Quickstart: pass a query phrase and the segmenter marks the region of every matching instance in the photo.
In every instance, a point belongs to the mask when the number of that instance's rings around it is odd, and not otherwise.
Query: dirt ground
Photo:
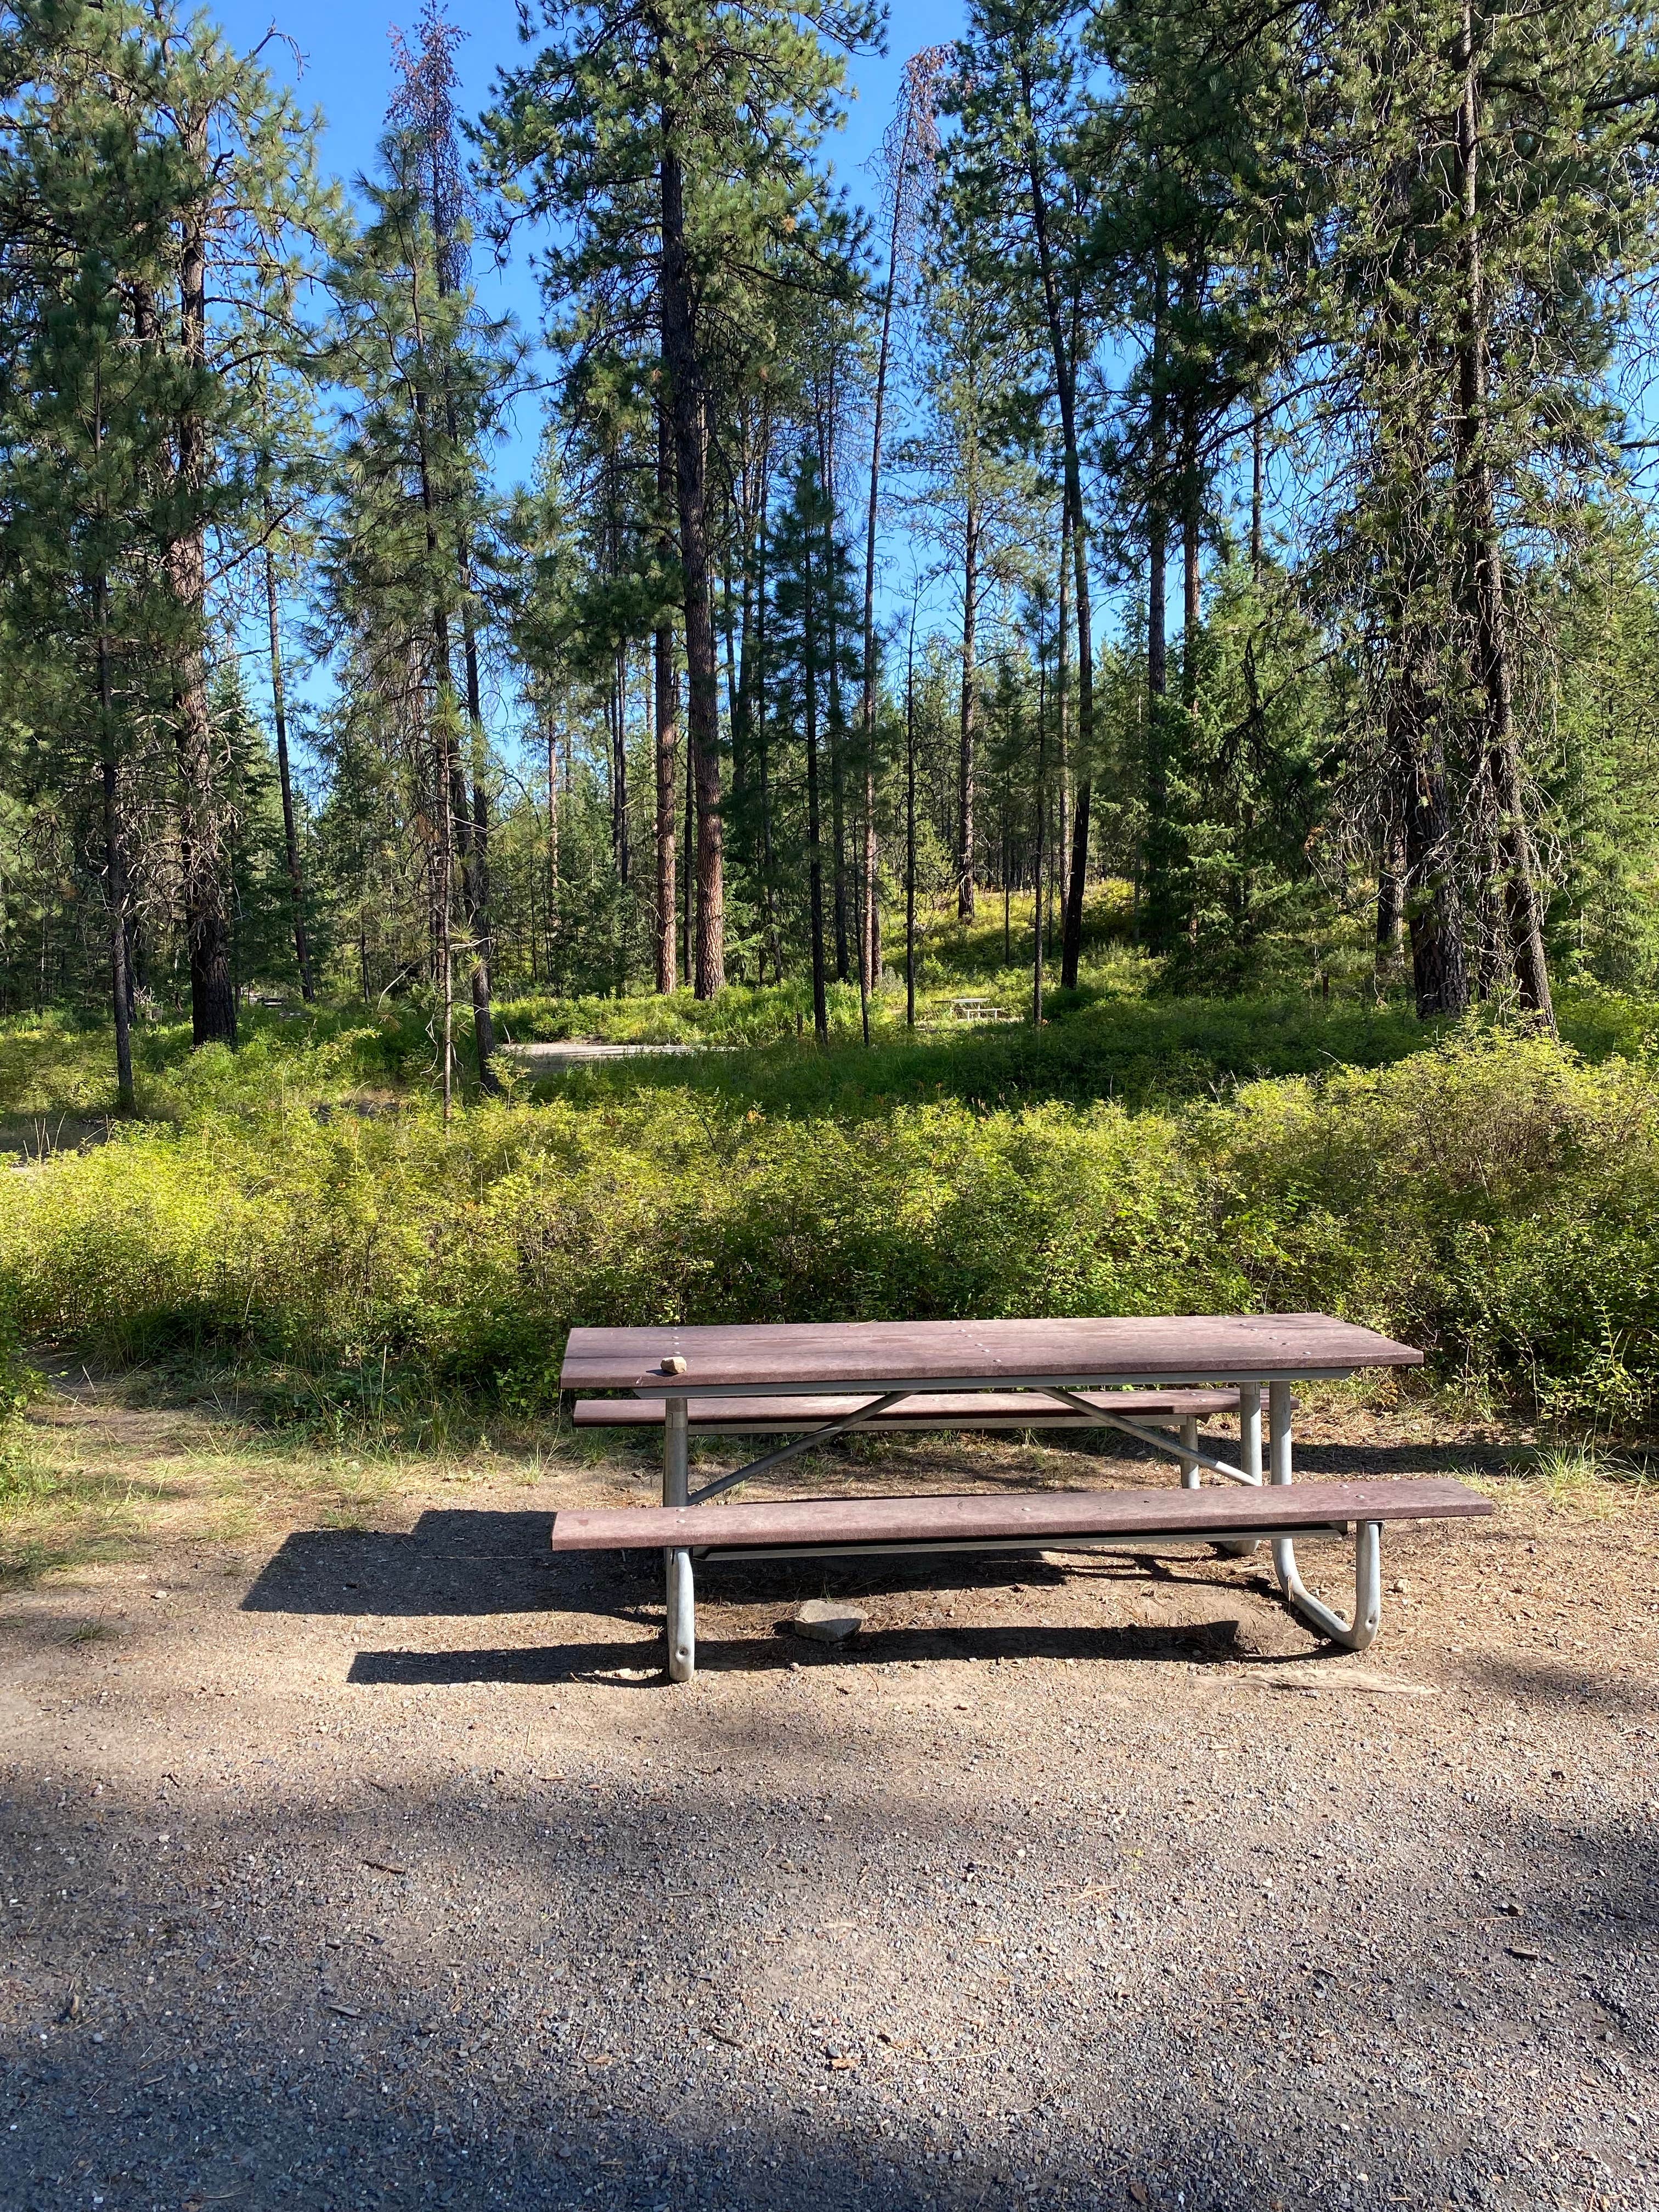
[[[1361,1660],[1320,1648],[1276,1603],[1261,1564],[1191,1554],[706,1570],[696,1684],[663,1683],[657,1575],[637,1559],[549,1553],[553,1509],[645,1494],[644,1460],[413,1469],[344,1507],[337,1488],[249,1510],[228,1480],[149,1481],[153,1509],[125,1541],[27,1578],[0,1600],[0,2207],[13,2209],[563,2205],[695,2212],[787,2208],[1330,2207],[1659,2208],[1659,1507],[1598,1485],[1549,1495],[1470,1441],[1349,1417],[1309,1423],[1297,1459],[1305,1474],[1484,1471],[1495,1517],[1387,1537],[1383,1637]],[[1146,1482],[1146,1462],[1000,1443],[907,1443],[818,1464],[802,1486]],[[195,1464],[190,1425],[87,1400],[49,1413],[95,1455]],[[868,1621],[844,1650],[805,1644],[787,1625],[803,1596],[851,1595]],[[1306,1553],[1309,1579],[1337,1595],[1352,1571],[1338,1551]]]

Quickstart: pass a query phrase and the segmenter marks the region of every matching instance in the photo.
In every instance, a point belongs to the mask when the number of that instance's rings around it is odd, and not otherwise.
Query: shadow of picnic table
[[[452,1686],[486,1680],[532,1684],[655,1678],[662,1664],[659,1572],[654,1553],[551,1553],[550,1512],[445,1509],[425,1511],[408,1533],[317,1528],[290,1534],[257,1577],[243,1601],[243,1611],[386,1621],[544,1616],[550,1639],[507,1642],[459,1649],[362,1649],[351,1662],[347,1680],[362,1686]],[[708,1631],[699,1642],[699,1666],[708,1671],[772,1671],[852,1660],[866,1665],[951,1658],[992,1662],[1024,1658],[1216,1662],[1237,1658],[1238,1583],[1218,1579],[1216,1617],[1192,1622],[1103,1625],[1020,1621],[867,1628],[838,1650],[787,1633],[794,1605],[832,1585],[866,1595],[1009,1588],[1056,1590],[1079,1577],[1143,1584],[1164,1572],[1160,1561],[1132,1554],[1092,1554],[1069,1560],[990,1553],[983,1555],[729,1563],[712,1573],[702,1595]],[[723,1638],[718,1617],[726,1607],[777,1610],[769,1636],[763,1623]],[[1183,1586],[1193,1589],[1195,1559],[1183,1560]]]

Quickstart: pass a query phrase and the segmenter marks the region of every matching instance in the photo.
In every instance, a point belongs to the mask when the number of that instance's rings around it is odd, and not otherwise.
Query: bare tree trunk
[[[1062,945],[1062,988],[1075,988],[1079,965],[1091,797],[1091,775],[1095,747],[1094,678],[1086,519],[1083,502],[1075,402],[1075,358],[1066,342],[1064,315],[1049,233],[1048,212],[1033,109],[1030,64],[1022,56],[1019,70],[1029,191],[1061,425],[1065,497],[1072,514],[1079,673],[1080,771],[1073,814],[1071,876],[1066,895]]]
[[[677,895],[676,851],[678,734],[678,683],[674,661],[674,635],[672,620],[665,611],[656,624],[653,644],[655,706],[656,983],[659,993],[671,995],[678,987],[676,956]],[[666,412],[659,410],[657,496],[665,520],[673,482],[672,441]],[[672,558],[672,541],[665,536],[658,550],[665,565]]]
[[[1466,1013],[1469,1002],[1469,984],[1462,931],[1462,915],[1448,798],[1438,698],[1421,672],[1433,663],[1431,648],[1402,623],[1393,642],[1395,674],[1388,704],[1389,757],[1399,763],[1403,780],[1405,901],[1410,935],[1416,1008],[1420,1018]]]
[[[106,573],[100,568],[91,580],[96,636],[97,713],[111,969],[112,1005],[116,1045],[118,1114],[131,1113],[136,1106],[131,1038],[133,997],[129,948],[125,856],[120,823],[116,726],[113,711],[109,592]],[[103,449],[103,389],[101,371],[94,371],[94,451],[100,458]]]
[[[551,708],[547,711],[546,739],[548,801],[547,866],[547,970],[550,989],[554,975],[554,951],[556,940],[560,890],[559,804],[557,734]]]
[[[817,637],[811,539],[804,546],[803,643],[808,814],[810,921],[811,968],[815,1035],[819,1045],[828,1045],[828,1037],[818,752]]]
[[[111,985],[118,1078],[117,1112],[129,1115],[136,1107],[131,1036],[132,995],[128,957],[125,857],[120,826],[109,631],[109,604],[106,576],[100,573],[94,580],[94,595],[97,625],[97,675],[104,842],[111,963]]]
[[[611,787],[613,863],[619,884],[627,887],[630,866],[628,811],[626,743],[626,713],[628,672],[628,648],[625,642],[618,646],[615,658],[613,696]]]
[[[1058,622],[1056,641],[1056,681],[1059,784],[1060,812],[1059,848],[1063,854],[1067,848],[1066,815],[1066,781],[1067,767],[1070,678],[1069,653],[1071,525],[1069,513],[1062,502],[1062,526],[1058,595]]]
[[[1406,839],[1403,822],[1392,813],[1382,829],[1379,863],[1376,928],[1375,986],[1377,996],[1382,998],[1398,978],[1401,962],[1407,865]]]
[[[865,1041],[868,1042],[868,997],[879,981],[876,892],[877,845],[875,819],[876,642],[874,589],[886,390],[890,361],[892,315],[906,193],[904,178],[893,179],[893,202],[886,281],[884,289],[874,402],[866,520],[862,629],[860,744],[864,787],[862,892],[860,934],[860,979],[865,1006]]]
[[[305,922],[303,880],[292,793],[274,548],[268,542],[264,554],[269,630],[274,724],[295,951],[303,1000],[311,1004],[315,996]]]
[[[469,836],[470,823],[465,782],[456,741],[456,707],[447,600],[444,586],[439,582],[439,517],[430,466],[427,395],[418,386],[414,394],[417,465],[432,592],[430,616],[433,642],[433,708],[431,723],[437,791],[438,882],[434,915],[441,1006],[441,1074],[445,1125],[450,1121],[453,1100],[453,898],[457,845]]]
[[[1036,836],[1033,872],[1034,887],[1032,998],[1033,1028],[1040,1030],[1043,1018],[1044,967],[1044,913],[1045,839],[1047,802],[1046,754],[1046,717],[1039,714],[1035,816]]]
[[[838,648],[832,602],[828,611],[829,714],[832,850],[832,904],[836,953],[835,973],[837,982],[848,982],[851,973],[850,916],[848,879],[846,823],[845,732],[840,709],[840,689],[836,664]]]
[[[1477,676],[1486,700],[1484,771],[1496,805],[1508,934],[1521,1002],[1553,1030],[1554,1017],[1545,951],[1539,864],[1527,819],[1513,714],[1511,661],[1505,621],[1504,569],[1488,446],[1488,330],[1483,264],[1478,222],[1478,172],[1480,142],[1479,60],[1474,38],[1472,0],[1463,0],[1459,46],[1465,83],[1456,124],[1462,198],[1464,295],[1459,349],[1459,458],[1465,515],[1466,562]]]
[[[915,1025],[915,610],[914,604],[909,632],[906,708],[906,1028],[913,1031]]]
[[[959,728],[960,769],[960,799],[957,847],[958,917],[965,921],[973,919],[975,911],[975,848],[976,657],[979,525],[976,510],[970,499],[966,515],[963,571],[963,616]]]
[[[656,628],[654,641],[656,750],[656,842],[657,990],[667,995],[677,989],[675,942],[677,908],[675,807],[678,781],[678,678],[674,665],[674,639],[672,623],[663,621]]]
[[[683,170],[678,148],[678,117],[665,103],[661,116],[660,202],[662,334],[674,453],[685,607],[684,645],[688,674],[690,741],[697,790],[697,901],[695,991],[701,999],[712,997],[724,984],[724,893],[717,661],[712,614],[706,507],[706,470],[702,384],[685,232]]]
[[[208,462],[205,424],[191,396],[207,374],[206,212],[196,208],[184,223],[179,260],[180,348],[186,370],[186,393],[175,424],[177,486],[186,516],[185,529],[167,548],[165,573],[181,620],[173,672],[176,752],[179,769],[181,890],[191,981],[193,1044],[236,1043],[237,1008],[229,963],[229,891],[205,662],[206,595],[205,528],[198,510],[205,492]]]
[[[683,864],[680,872],[681,908],[681,972],[689,982],[693,980],[695,962],[696,883],[696,854],[697,851],[696,763],[688,747],[685,781]]]
[[[1164,293],[1162,262],[1157,274],[1153,342],[1153,388],[1151,405],[1149,482],[1147,497],[1148,584],[1147,629],[1147,808],[1144,860],[1146,893],[1147,936],[1153,952],[1168,951],[1172,939],[1174,894],[1168,781],[1167,660],[1168,521],[1165,479],[1166,410],[1162,386]]]
[[[452,801],[453,772],[447,739],[444,759],[438,769],[441,790],[441,900],[439,952],[441,1003],[441,1076],[443,1125],[447,1129],[453,1118],[454,1085],[453,884],[454,868],[454,818]]]

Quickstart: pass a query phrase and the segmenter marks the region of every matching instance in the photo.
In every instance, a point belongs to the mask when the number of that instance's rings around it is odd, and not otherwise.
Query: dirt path
[[[605,1467],[431,1488],[382,1502],[371,1525],[154,1540],[139,1558],[64,1571],[0,1601],[0,2206],[26,2208],[588,2206],[692,2212],[907,2207],[1631,2207],[1658,2204],[1659,1511],[1637,1500],[1600,1517],[1508,1484],[1494,1522],[1390,1540],[1383,1640],[1364,1661],[1321,1655],[1270,1598],[1255,1562],[1085,1560],[860,1573],[754,1567],[706,1576],[698,1681],[677,1692],[659,1681],[659,1591],[637,1565],[548,1555],[548,1514],[557,1503],[630,1495],[646,1474]],[[777,1631],[801,1596],[857,1589],[870,1618],[853,1646],[830,1653]],[[1421,1449],[1347,1432],[1304,1452],[1305,1472],[1437,1464]],[[917,1483],[1007,1480],[1027,1455],[993,1448],[911,1453]],[[1145,1480],[1143,1466],[1045,1452],[1035,1462],[1053,1480]],[[893,1463],[843,1462],[861,1486],[890,1487]],[[1378,1675],[1432,1695],[1363,1693],[1344,1683]]]

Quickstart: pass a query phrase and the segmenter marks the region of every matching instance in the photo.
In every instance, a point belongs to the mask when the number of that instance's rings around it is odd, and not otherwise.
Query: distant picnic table
[[[1420,1364],[1419,1351],[1322,1314],[1274,1315],[577,1328],[569,1336],[561,1380],[563,1389],[629,1394],[576,1403],[579,1426],[662,1427],[665,1467],[660,1508],[559,1511],[551,1536],[555,1549],[659,1547],[665,1553],[669,1677],[689,1680],[696,1667],[694,1559],[1216,1544],[1237,1552],[1267,1541],[1286,1601],[1322,1633],[1352,1650],[1368,1647],[1380,1626],[1382,1523],[1490,1512],[1488,1502],[1453,1480],[1292,1483],[1292,1386],[1369,1369]],[[818,1446],[858,1431],[1100,1427],[1122,1431],[1178,1462],[1180,1489],[1025,1492],[754,1502],[704,1512],[710,1501]],[[1355,1534],[1355,1607],[1345,1619],[1305,1588],[1296,1561],[1295,1541],[1347,1534]],[[691,1491],[688,1442],[692,1434],[786,1433],[791,1441]],[[1199,1437],[1200,1419],[1236,1411],[1241,1431],[1236,1462]],[[1264,1465],[1262,1406],[1267,1406],[1267,1452]]]

